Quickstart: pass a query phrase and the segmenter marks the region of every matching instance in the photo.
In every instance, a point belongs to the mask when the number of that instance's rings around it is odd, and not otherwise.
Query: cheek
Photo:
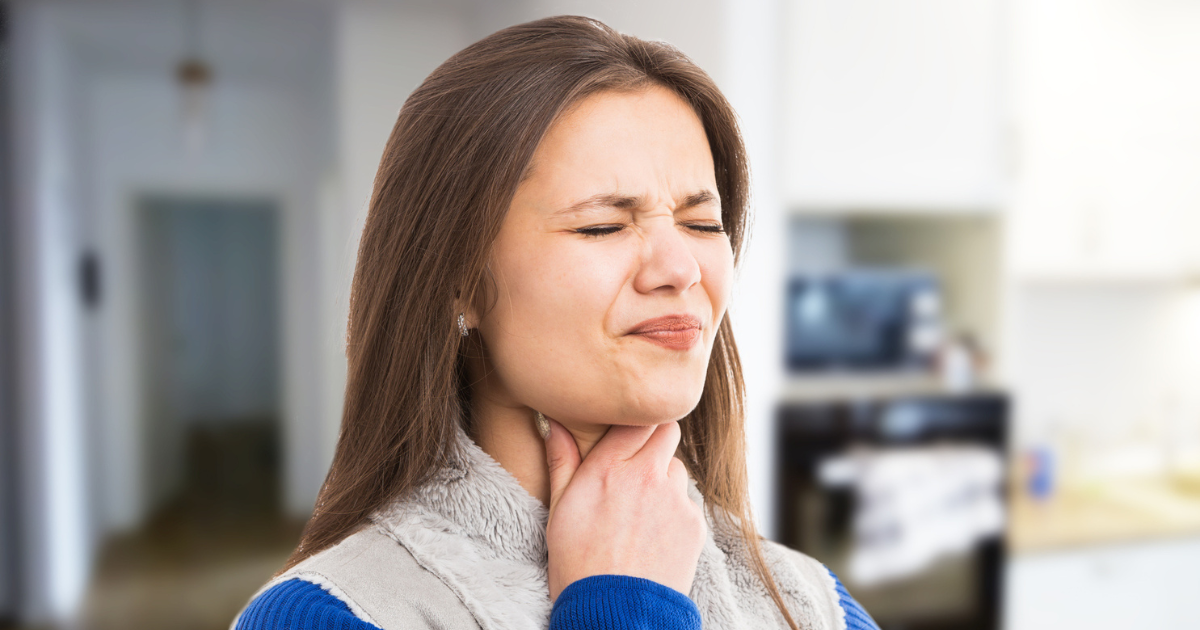
[[[728,241],[710,243],[703,243],[695,252],[701,275],[701,279],[705,292],[711,301],[714,314],[714,325],[721,323],[719,317],[723,314],[731,297],[734,273],[733,256]]]
[[[504,273],[497,274],[500,295],[494,313],[520,334],[535,337],[553,337],[560,333],[600,335],[605,332],[606,316],[629,275],[625,258],[597,248],[581,247],[549,247],[541,249],[528,249],[503,261]]]
[[[614,344],[609,334],[609,317],[630,272],[626,258],[589,243],[563,243],[559,247],[552,238],[544,241],[542,247],[526,247],[495,256],[493,266],[498,292],[497,299],[482,328],[496,372],[512,395],[528,404],[553,405],[546,397],[570,399],[577,403],[583,388],[590,390],[611,374],[611,366],[605,364],[614,354]]]

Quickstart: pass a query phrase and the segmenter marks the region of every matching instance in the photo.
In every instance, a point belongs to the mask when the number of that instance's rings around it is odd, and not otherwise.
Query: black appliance
[[[1010,401],[1005,394],[997,392],[955,396],[925,395],[860,401],[794,402],[778,406],[776,431],[777,461],[776,531],[779,542],[814,557],[839,575],[846,587],[885,630],[999,630],[1001,623],[1003,571],[1005,546],[1002,534],[984,539],[965,552],[946,557],[910,577],[869,588],[856,584],[846,566],[855,542],[852,529],[856,503],[855,490],[823,484],[818,473],[822,463],[860,446],[883,449],[939,444],[983,446],[996,451],[1005,462]],[[1001,485],[1001,498],[1007,495],[1007,488]]]
[[[789,369],[795,371],[822,369],[887,369],[927,367],[941,340],[941,305],[939,284],[932,274],[916,270],[856,268],[828,274],[794,276],[789,280],[786,304],[786,360]]]

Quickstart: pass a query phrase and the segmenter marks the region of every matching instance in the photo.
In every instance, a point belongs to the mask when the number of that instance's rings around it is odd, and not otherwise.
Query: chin
[[[670,388],[658,388],[652,392],[648,392],[624,403],[625,412],[621,415],[622,421],[618,424],[649,426],[680,420],[687,416],[698,404],[703,390],[702,382],[700,386],[681,388],[677,386]]]

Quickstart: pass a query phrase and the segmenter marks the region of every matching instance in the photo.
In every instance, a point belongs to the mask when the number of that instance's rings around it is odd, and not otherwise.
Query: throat
[[[550,496],[549,473],[545,443],[536,428],[533,418],[534,412],[527,407],[515,408],[498,407],[489,405],[477,405],[473,410],[473,429],[471,437],[480,448],[510,473],[527,492],[549,508]],[[610,425],[589,425],[580,427],[563,424],[572,433],[582,460],[607,431]]]

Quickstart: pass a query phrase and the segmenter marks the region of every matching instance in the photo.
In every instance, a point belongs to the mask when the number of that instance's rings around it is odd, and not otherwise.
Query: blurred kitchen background
[[[634,35],[673,42],[713,76],[739,111],[754,173],[754,226],[731,310],[749,389],[748,431],[752,502],[764,533],[828,563],[885,629],[1200,628],[1200,331],[1200,3],[1182,0],[179,0],[0,1],[0,605],[0,628],[222,628],[292,549],[327,468],[340,420],[348,288],[371,181],[396,113],[409,91],[450,54],[500,27],[546,15],[581,12]]]

